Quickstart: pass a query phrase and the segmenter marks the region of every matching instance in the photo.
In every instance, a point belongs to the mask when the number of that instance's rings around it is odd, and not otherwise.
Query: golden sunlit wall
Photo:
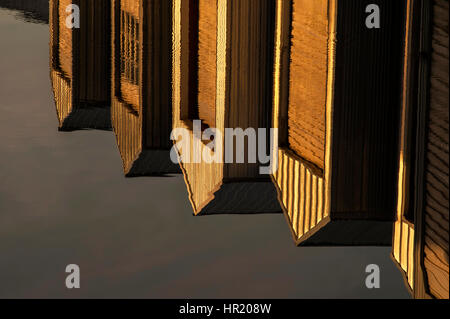
[[[190,133],[191,155],[196,148],[200,154],[208,150],[207,141],[203,142],[193,136],[193,121],[200,119],[208,126],[214,127],[224,133],[226,128],[270,128],[271,90],[273,62],[273,47],[270,40],[273,39],[274,1],[226,0],[209,1],[175,0],[173,4],[174,20],[173,93],[174,127],[187,129]],[[218,194],[225,194],[223,198],[234,195],[238,196],[245,182],[252,189],[262,186],[269,193],[273,190],[273,196],[262,197],[260,202],[269,201],[266,210],[272,211],[276,203],[276,212],[280,212],[274,187],[268,177],[259,175],[258,164],[250,164],[195,163],[191,161],[181,164],[191,201],[195,214],[203,214],[205,208],[214,206],[218,211],[226,206],[225,200],[218,205]],[[253,206],[238,203],[233,209],[236,213],[251,212],[256,213],[264,211],[251,211],[260,208],[265,205]],[[181,149],[180,156],[187,152]],[[222,153],[222,163],[225,157]]]
[[[124,171],[127,176],[173,173],[179,172],[178,166],[170,161],[169,152],[173,144],[170,138],[170,134],[172,126],[171,84],[172,42],[172,6],[169,0],[134,1],[130,0],[112,1],[112,89],[112,120],[113,126],[124,167]]]
[[[61,25],[60,20],[60,0],[50,0],[49,4],[50,18],[49,16],[50,39],[50,75],[58,118],[60,127],[63,125],[65,119],[68,117],[72,110],[72,98],[73,94],[71,86],[72,62],[72,54],[71,50],[72,46],[72,40],[71,33],[66,31],[64,34],[60,34]],[[63,32],[68,29],[64,26],[63,27]],[[61,56],[67,58],[63,58],[61,63]]]
[[[299,0],[293,1],[277,0],[276,22],[275,67],[273,126],[280,129],[280,149],[277,155],[278,170],[272,177],[278,189],[279,198],[296,242],[300,243],[306,235],[310,235],[329,215],[329,183],[331,131],[331,111],[334,57],[335,1],[323,0],[314,2]],[[299,98],[309,105],[306,109],[297,102]],[[303,60],[304,55],[314,60]],[[328,132],[324,129],[328,120]],[[291,52],[287,49],[292,43]],[[302,122],[306,115],[307,122]],[[304,63],[308,66],[305,71]]]
[[[143,115],[140,94],[141,77],[139,71],[143,61],[139,57],[139,53],[142,49],[140,45],[142,43],[140,35],[142,33],[140,21],[140,17],[141,1],[136,1],[132,0],[122,1],[112,1],[112,35],[111,39],[112,47],[111,53],[112,69],[112,93],[111,118],[120,154],[122,158],[125,173],[129,172],[134,162],[142,151],[143,147]]]
[[[449,299],[449,262],[448,221],[449,215],[448,192],[448,85],[449,78],[448,69],[449,44],[448,39],[448,0],[427,0],[421,1],[409,0],[407,9],[403,93],[402,126],[399,172],[397,216],[394,228],[392,255],[402,272],[412,293],[415,298],[436,298]],[[428,59],[415,59],[422,51]]]
[[[53,87],[56,107],[61,130],[67,130],[89,128],[110,129],[110,65],[109,61],[110,25],[109,0],[88,1],[84,0],[51,0],[49,4],[50,8],[50,57],[51,79]],[[80,8],[80,28],[69,28],[65,23],[71,13],[66,11],[67,7],[73,4]]]
[[[407,182],[406,175],[411,168],[409,163],[405,159],[405,155],[407,144],[407,136],[406,132],[408,123],[407,116],[408,108],[406,98],[406,82],[404,79],[402,117],[402,127],[399,168],[398,191],[397,216],[394,224],[393,243],[392,251],[394,259],[397,261],[404,274],[410,289],[414,289],[414,237],[414,225],[407,221],[404,215],[406,205],[408,200],[407,193]],[[406,80],[408,70],[409,50],[411,34],[412,14],[412,1],[408,0],[406,17],[405,56],[404,78]]]

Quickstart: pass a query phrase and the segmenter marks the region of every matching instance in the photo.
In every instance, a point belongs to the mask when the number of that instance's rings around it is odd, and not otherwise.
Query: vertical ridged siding
[[[228,5],[230,9],[229,26],[226,31],[229,38],[229,72],[227,78],[229,85],[228,92],[229,100],[225,108],[225,114],[226,128],[241,128],[245,130],[249,128],[264,128],[269,129],[271,125],[272,99],[273,64],[273,49],[275,14],[275,0],[262,1],[242,0],[228,0]],[[226,165],[224,174],[226,178],[259,178],[259,164],[252,164],[247,162],[243,164],[235,163]],[[246,162],[248,157],[246,153]]]
[[[293,232],[297,241],[301,240],[302,236],[313,230],[322,220],[329,215],[325,208],[325,188],[324,179],[316,175],[306,166],[299,160],[295,158],[283,150],[279,150],[279,166],[277,171],[274,176],[279,190],[279,198],[283,208],[289,220]]]
[[[144,110],[145,147],[155,149],[170,149],[174,143],[170,140],[170,136],[172,125],[172,109],[171,82],[172,76],[171,72],[172,58],[172,2],[169,0],[152,0],[143,4],[142,35],[142,54],[138,54],[144,59],[140,63],[142,66],[142,102]]]
[[[381,11],[381,24],[380,29],[375,30],[364,27],[364,22],[367,17],[365,10],[370,1],[366,0],[343,0],[338,2],[335,90],[333,109],[333,138],[332,153],[333,159],[332,176],[332,212],[345,214],[362,212],[366,218],[375,218],[381,220],[393,220],[395,216],[396,188],[398,162],[393,159],[398,157],[398,141],[400,117],[400,107],[404,21],[404,1],[381,0],[377,1]]]
[[[60,128],[63,126],[65,120],[72,111],[72,91],[70,79],[64,77],[61,71],[56,70],[60,68],[59,61],[59,46],[61,45],[60,41],[59,24],[59,0],[51,0],[49,3],[49,13],[50,17],[49,20],[50,42],[50,77],[57,114]]]
[[[56,20],[53,22],[58,25],[53,27],[58,27],[58,45],[57,43],[59,58],[59,63],[58,67],[63,71],[66,77],[71,78],[73,77],[73,34],[72,29],[66,27],[66,18],[69,14],[65,12],[67,6],[72,4],[74,2],[71,0],[55,0],[52,4],[57,6],[58,10]]]
[[[244,129],[249,127],[258,128],[270,126],[271,82],[273,27],[273,1],[227,0],[217,0],[217,30],[213,28],[209,30],[211,39],[216,32],[216,63],[214,100],[216,104],[215,113],[217,129],[223,132],[225,127],[233,128],[240,127]],[[185,104],[193,101],[189,97],[197,79],[192,79],[189,72],[193,72],[189,59],[192,54],[189,40],[194,41],[189,35],[192,26],[189,20],[190,0],[174,0],[174,7],[173,94],[174,128],[187,128],[192,148],[196,147],[200,152],[206,148],[205,144],[193,136],[191,117]],[[237,164],[207,163],[203,161],[199,163],[182,163],[181,165],[195,214],[200,214],[215,199],[214,194],[220,190],[228,194],[241,187],[241,180],[250,183],[260,178],[257,164]],[[200,61],[199,65],[210,64],[208,53],[198,57],[208,61]],[[209,21],[203,21],[200,25],[207,25]],[[181,155],[186,155],[186,151],[181,149]],[[273,185],[268,181],[269,186],[274,190]],[[229,180],[238,180],[235,184]],[[236,207],[237,213],[242,207]],[[202,39],[208,38],[204,33]],[[196,95],[199,90],[193,90]],[[273,200],[276,204],[276,195]]]
[[[55,102],[59,123],[59,127],[62,127],[66,118],[68,117],[72,110],[72,91],[71,86],[68,79],[64,78],[60,72],[51,69],[51,80]]]
[[[427,276],[430,293],[436,298],[449,299],[449,151],[449,107],[448,103],[449,67],[448,11],[449,7],[448,1],[442,0],[433,0],[433,7],[432,44],[430,86],[430,102],[428,120],[426,125],[427,139],[425,147],[426,155],[424,190],[425,194],[424,221],[424,265]]]
[[[413,221],[422,225],[420,233],[416,235],[418,242],[415,242],[415,226],[408,222],[405,217],[407,202],[412,193],[407,186],[407,174],[415,168],[408,167],[409,162],[405,159],[408,143],[416,142],[407,139],[407,112],[411,112],[405,103],[403,112],[402,137],[402,151],[400,155],[397,220],[394,225],[393,256],[403,271],[411,289],[419,289],[419,297],[423,293],[421,283],[414,283],[415,278],[421,278],[423,274],[418,272],[424,269],[425,279],[425,291],[435,297],[440,298],[448,298],[449,287],[448,282],[449,275],[448,254],[448,222],[449,218],[448,207],[448,1],[434,0],[433,5],[431,72],[429,79],[430,83],[430,97],[427,120],[425,125],[426,135],[425,149],[417,152],[424,152],[425,156],[423,193],[416,196],[423,196],[424,201],[423,220]],[[405,77],[408,76],[408,58],[411,54],[407,52],[405,56]],[[423,263],[423,268],[415,269],[417,261]],[[408,16],[411,20],[411,1],[409,1]],[[411,21],[407,21],[407,31],[411,32]],[[414,254],[415,249],[419,254],[416,262]],[[417,247],[417,243],[423,243],[423,247]],[[407,40],[407,50],[411,47]],[[420,172],[422,167],[417,168]]]
[[[409,137],[408,132],[410,124],[408,115],[411,111],[411,103],[409,99],[412,80],[408,78],[413,67],[412,62],[412,51],[413,45],[412,41],[413,17],[413,8],[412,4],[413,0],[408,0],[407,4],[405,26],[405,48],[403,78],[403,85],[401,129],[401,137],[397,194],[397,203],[396,220],[394,224],[393,232],[392,255],[404,273],[404,276],[410,288],[414,289],[414,251],[415,247],[414,236],[414,226],[406,221],[405,214],[406,208],[409,201],[409,195],[410,187],[408,182],[409,178],[408,176],[412,170],[408,157],[409,143]]]
[[[283,147],[273,156],[278,156],[278,170],[271,176],[276,184],[280,203],[287,218],[295,240],[298,244],[325,224],[329,216],[330,204],[331,156],[330,152],[332,139],[332,119],[335,59],[336,49],[336,1],[331,0],[320,5],[327,5],[327,12],[328,24],[326,28],[328,36],[327,43],[327,57],[322,62],[327,65],[319,67],[326,69],[326,77],[324,78],[325,98],[323,106],[324,116],[323,120],[326,124],[325,140],[322,170],[301,158],[290,149],[285,148],[288,143],[288,124],[289,92],[291,80],[296,74],[291,74],[292,57],[288,48],[292,49],[291,32],[292,4],[291,0],[277,0],[276,17],[276,34],[274,70],[273,127],[279,129],[280,143]],[[297,15],[299,12],[299,4],[308,7],[308,3],[299,1],[297,5]],[[322,19],[319,28],[324,28]],[[312,28],[311,24],[305,28]]]
[[[115,50],[115,58],[117,62],[117,76],[120,81],[120,93],[123,101],[133,106],[136,111],[141,112],[140,97],[140,76],[142,72],[141,67],[142,65],[140,57],[142,54],[142,43],[140,43],[142,36],[138,34],[141,33],[140,6],[140,1],[121,1],[120,6],[119,17],[114,17],[120,21],[116,27],[119,34],[118,46]]]
[[[120,50],[121,39],[120,39],[122,29],[120,15],[122,11],[131,12],[135,17],[139,17],[139,11],[140,1],[121,1],[115,0],[111,2],[112,10],[111,9],[112,33],[111,40],[112,46],[111,53],[112,77],[111,81],[112,85],[111,120],[118,147],[122,159],[125,175],[129,172],[132,167],[134,162],[142,150],[142,115],[139,104],[133,105],[125,103],[121,94],[126,88],[120,86],[126,82],[121,74],[120,64],[122,52]],[[135,97],[139,102],[139,94]],[[136,92],[131,92],[134,97]]]
[[[86,128],[95,128],[110,129],[109,109],[110,93],[110,75],[109,68],[110,54],[109,50],[110,14],[108,7],[109,1],[102,0],[95,3],[84,0],[77,1],[57,0],[49,2],[50,22],[50,51],[51,77],[60,128],[66,130]],[[81,23],[80,29],[70,29],[65,25],[68,14],[65,10],[67,5],[72,3],[80,5]]]
[[[206,148],[205,144],[193,136],[192,128],[186,124],[183,110],[188,108],[189,84],[187,80],[189,71],[189,0],[173,0],[173,62],[172,66],[173,76],[172,96],[173,96],[173,123],[174,128],[183,128],[189,131],[189,138],[192,149],[197,148],[201,153]],[[200,214],[202,209],[214,198],[214,192],[218,190],[223,179],[223,164],[209,163],[203,162],[194,164],[192,160],[191,163],[179,163],[183,172],[191,203],[195,214]],[[223,93],[226,73],[223,71],[226,66],[226,43],[227,35],[226,31],[227,15],[227,0],[218,0],[218,21],[218,31],[217,38],[222,40],[218,42],[217,57],[217,111],[223,116],[223,112],[225,96]],[[223,119],[217,123],[217,128],[223,131],[224,126]],[[178,150],[180,156],[186,155],[186,150]]]
[[[201,213],[201,211],[208,203],[214,199],[214,194],[222,184],[223,176],[223,172],[222,170],[223,164],[218,164],[214,163],[210,164],[203,162],[201,163],[182,163],[181,166],[185,179],[189,195],[195,214]],[[207,147],[203,142],[196,138],[190,132],[189,137],[192,149],[191,153],[193,157],[193,149],[196,148],[202,153]]]
[[[73,45],[74,57],[78,60],[74,60],[72,68],[78,68],[72,72],[77,76],[77,94],[76,99],[81,103],[103,104],[105,106],[109,105],[110,101],[110,39],[111,27],[110,22],[111,14],[109,5],[111,0],[78,0],[77,2],[80,8],[80,28],[73,31],[75,41]],[[64,22],[67,13],[60,19]]]
[[[126,104],[120,102],[116,99],[113,99],[112,103],[111,118],[113,128],[116,136],[116,140],[123,163],[125,173],[128,173],[136,159],[142,150],[142,122],[139,115],[132,111],[131,107],[127,107]]]
[[[401,208],[397,213],[397,220],[394,225],[393,246],[393,255],[395,259],[398,263],[404,272],[406,276],[409,285],[411,289],[414,289],[414,251],[415,247],[414,242],[414,226],[410,224],[403,219],[403,211]]]

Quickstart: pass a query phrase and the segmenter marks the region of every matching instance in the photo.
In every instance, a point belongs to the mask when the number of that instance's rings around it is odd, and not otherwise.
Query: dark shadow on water
[[[0,0],[0,8],[2,8],[19,11],[15,16],[19,19],[27,22],[36,23],[48,24],[49,20],[49,0]]]

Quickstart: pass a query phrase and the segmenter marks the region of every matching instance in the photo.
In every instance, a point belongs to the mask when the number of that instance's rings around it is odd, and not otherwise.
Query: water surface
[[[409,298],[402,277],[390,258],[390,248],[298,248],[294,246],[288,226],[282,215],[221,216],[193,217],[183,177],[162,177],[124,178],[121,160],[113,132],[89,130],[67,133],[59,132],[49,75],[49,31],[44,19],[24,19],[24,12],[0,9],[0,171],[0,298],[94,298],[218,298]],[[365,266],[374,263],[380,265],[382,273],[381,290],[368,290],[365,286]],[[65,266],[73,263],[81,266],[81,289],[70,291],[65,288]]]

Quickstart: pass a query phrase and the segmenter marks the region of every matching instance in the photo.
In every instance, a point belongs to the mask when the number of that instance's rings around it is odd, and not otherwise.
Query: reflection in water
[[[402,17],[406,4],[400,1],[377,1],[382,4],[385,27],[375,32],[361,25],[366,4],[359,0],[334,1],[318,0],[314,1],[294,1],[293,5],[282,4],[277,22],[277,71],[274,122],[280,129],[280,136],[279,169],[274,176],[282,204],[294,238],[299,245],[391,245],[396,195],[397,161],[399,121],[398,117],[400,106],[398,99],[400,93],[402,44],[404,27]],[[290,47],[290,56],[284,53],[285,47]]]
[[[109,0],[83,1],[77,2],[80,8],[80,28],[67,28],[66,23],[67,14],[66,7],[73,2],[69,0],[50,0],[50,42],[51,68],[50,72],[59,124],[59,129],[63,131],[70,131],[84,129],[98,129],[107,130],[111,129],[110,100],[110,16],[108,8]]]
[[[125,174],[129,176],[150,175],[160,175],[180,172],[179,166],[170,160],[170,150],[173,144],[170,138],[172,127],[171,91],[171,40],[172,36],[171,27],[171,2],[166,0],[146,1],[113,1],[112,48],[112,123],[123,162]]]
[[[234,1],[220,0],[216,2],[204,0],[198,2],[194,0],[174,0],[174,38],[173,81],[174,93],[173,107],[175,127],[188,130],[191,148],[201,154],[210,151],[205,141],[201,141],[194,133],[192,121],[200,119],[209,126],[215,127],[221,132],[225,132],[225,128],[258,128],[267,129],[271,127],[271,90],[273,59],[271,40],[273,36],[273,25],[275,14],[274,2],[242,0],[236,1],[240,5],[234,5]],[[195,215],[204,215],[222,213],[281,213],[275,188],[268,175],[261,175],[259,171],[260,163],[251,164],[246,153],[245,163],[208,163],[204,161],[200,163],[181,163]],[[184,156],[189,152],[184,149],[179,149],[180,156]],[[223,158],[227,157],[230,150],[225,147]],[[220,144],[225,145],[223,133],[221,138]],[[235,158],[237,150],[234,144],[233,155]]]
[[[272,7],[253,7],[253,14],[243,15],[235,8],[225,16],[231,0],[218,0],[216,8],[202,0],[193,14],[192,7],[184,7],[191,1],[173,0],[135,1],[83,0],[50,0],[50,26],[51,82],[61,131],[88,129],[114,130],[126,176],[177,174],[181,169],[170,161],[169,152],[172,145],[169,136],[172,129],[172,95],[175,126],[191,129],[191,120],[202,118],[209,126],[226,127],[268,127],[271,121],[270,89],[272,72],[271,43],[263,45],[265,38],[272,38]],[[316,151],[301,148],[312,141],[298,140],[292,151],[280,152],[280,168],[273,180],[279,191],[278,198],[274,186],[269,180],[258,180],[253,165],[187,165],[182,168],[195,214],[276,212],[280,210],[280,202],[298,243],[316,236],[311,245],[350,245],[385,244],[390,241],[390,229],[373,227],[360,219],[370,222],[380,217],[371,215],[344,216],[337,222],[330,212],[332,198],[337,192],[330,193],[327,183],[327,157],[320,153],[328,141],[319,133],[321,141]],[[403,229],[396,229],[395,257],[410,277],[417,270],[410,267],[416,256],[412,251],[414,235],[405,220]],[[448,231],[434,224],[425,227],[437,229],[444,239],[438,237],[439,245],[429,244],[426,249],[439,249],[442,265],[438,270],[428,265],[426,271],[448,277]],[[81,29],[69,29],[65,27],[66,5],[77,3],[81,10]],[[34,12],[46,11],[39,6],[46,2],[12,1],[0,0],[0,6]],[[291,112],[278,123],[285,128],[305,125],[299,119],[291,118],[295,112]],[[340,187],[348,196],[334,199],[351,206],[355,188]],[[317,61],[322,72],[321,88],[326,88],[325,67],[321,62],[328,60],[323,56]],[[291,48],[295,57],[304,48],[298,43]],[[333,221],[325,233],[318,230],[329,220]],[[252,38],[245,38],[247,30],[259,29]],[[289,86],[285,84],[278,93],[281,100]],[[313,104],[318,100],[322,106],[325,96],[307,101]],[[275,108],[274,115],[282,117],[285,110]],[[45,13],[29,15],[45,21]],[[280,61],[283,43],[279,42],[277,47]],[[247,8],[250,2],[240,0],[242,8]],[[291,111],[301,110],[303,105],[294,105]],[[290,120],[296,122],[290,126],[280,122]],[[448,202],[448,183],[446,198],[444,193],[440,199]],[[258,14],[267,14],[269,19],[259,19]],[[323,55],[327,41],[322,37]],[[307,6],[303,12],[319,9]],[[234,36],[232,41],[224,41],[230,34]],[[193,17],[200,19],[197,24],[191,22]],[[267,105],[260,107],[260,101],[265,101]],[[172,34],[175,41],[172,53]],[[312,157],[307,161],[299,156]],[[192,76],[193,67],[198,74]],[[322,117],[319,129],[324,126]]]
[[[29,22],[44,23],[48,23],[49,19],[49,0],[0,0],[0,8],[5,8],[19,11],[19,17]]]
[[[404,80],[402,112],[401,141],[399,167],[397,220],[395,221],[392,254],[414,298],[432,298],[449,299],[449,294],[449,165],[448,147],[449,135],[448,127],[449,121],[448,87],[449,83],[448,63],[449,53],[448,29],[449,15],[449,2],[444,0],[428,1],[421,6],[415,6],[410,3],[406,29],[404,62],[406,75]],[[423,58],[417,59],[420,54]]]

